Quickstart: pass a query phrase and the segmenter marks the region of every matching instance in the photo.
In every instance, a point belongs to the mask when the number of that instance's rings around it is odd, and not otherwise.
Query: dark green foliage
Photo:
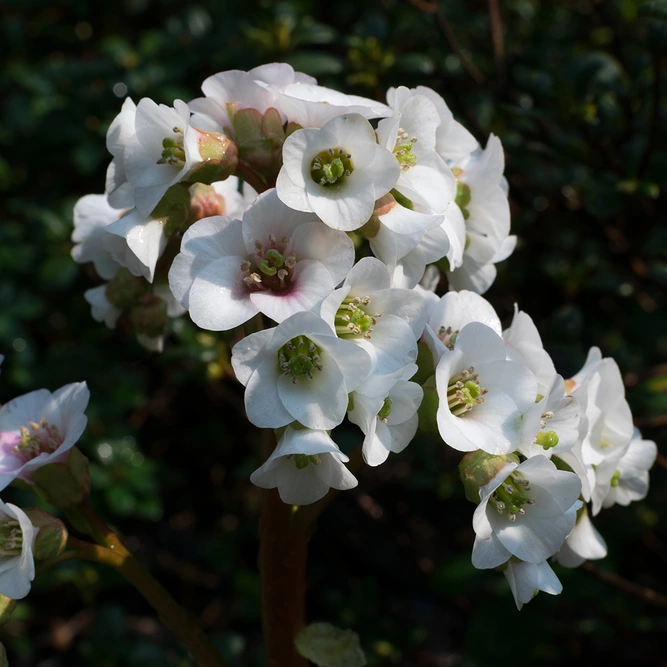
[[[378,98],[389,85],[430,85],[444,96],[457,117],[483,142],[491,131],[501,137],[506,151],[514,230],[521,242],[487,295],[507,323],[515,301],[534,318],[561,373],[567,377],[580,367],[591,344],[616,358],[625,377],[630,404],[646,437],[665,447],[667,400],[667,279],[665,69],[667,2],[629,0],[544,2],[525,0],[499,2],[504,32],[501,64],[495,61],[487,1],[440,1],[444,22],[404,0],[255,2],[138,0],[94,4],[83,0],[5,0],[2,4],[0,100],[0,347],[6,358],[0,378],[0,402],[31,390],[86,379],[93,393],[82,451],[93,460],[94,503],[102,515],[123,530],[129,547],[201,621],[232,665],[262,665],[256,565],[258,494],[247,479],[258,460],[257,434],[242,420],[242,388],[224,376],[227,337],[198,331],[186,316],[175,326],[162,356],[149,355],[136,344],[128,321],[112,332],[92,320],[82,292],[100,283],[91,267],[79,267],[69,260],[72,206],[80,195],[103,191],[106,165],[105,132],[126,94],[165,103],[198,96],[201,80],[216,72],[281,59],[341,90]],[[472,506],[464,499],[456,468],[459,456],[434,440],[418,439],[399,457],[362,475],[359,489],[345,494],[323,515],[310,547],[309,620],[324,620],[359,631],[371,664],[492,666],[518,660],[523,664],[658,664],[667,625],[665,611],[598,581],[585,572],[558,569],[566,590],[557,599],[542,594],[519,614],[501,574],[475,571],[470,564]],[[1,632],[13,667],[185,667],[191,663],[140,597],[114,573],[86,563],[68,562],[44,574]],[[667,594],[663,568],[667,539],[665,470],[657,467],[647,501],[602,513],[596,523],[609,542],[610,556],[599,566]],[[4,501],[33,504],[29,493],[7,490]],[[360,434],[341,428],[340,443],[355,446]]]

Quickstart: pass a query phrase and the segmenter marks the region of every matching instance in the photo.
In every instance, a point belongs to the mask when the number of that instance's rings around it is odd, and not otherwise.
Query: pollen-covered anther
[[[32,421],[29,422],[29,428],[23,425],[19,427],[20,437],[18,444],[14,445],[13,450],[20,454],[31,458],[43,452],[52,453],[62,444],[63,440],[56,425],[47,423],[46,419],[41,419],[39,423]]]
[[[521,516],[525,514],[524,505],[533,505],[535,501],[525,494],[531,489],[529,481],[518,474],[512,472],[492,494],[489,503],[501,514],[507,513],[507,518],[513,522],[517,520],[517,515]]]
[[[483,396],[488,390],[480,385],[478,374],[474,374],[474,368],[471,367],[462,371],[457,375],[451,378],[448,385],[447,396],[447,402],[451,412],[455,416],[461,416],[473,409],[475,405],[485,402]]]

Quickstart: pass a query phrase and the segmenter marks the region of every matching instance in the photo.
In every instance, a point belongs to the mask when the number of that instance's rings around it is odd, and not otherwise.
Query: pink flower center
[[[0,449],[18,455],[28,461],[43,453],[53,453],[64,443],[57,426],[50,424],[43,418],[39,423],[33,421],[29,422],[29,427],[20,426],[20,435],[12,432],[0,432]]]

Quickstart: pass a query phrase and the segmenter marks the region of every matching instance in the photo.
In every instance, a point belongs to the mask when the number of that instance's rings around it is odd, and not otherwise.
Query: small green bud
[[[89,497],[90,489],[89,460],[75,447],[69,451],[69,455],[66,461],[48,464],[33,471],[32,478],[35,490],[42,496],[45,501],[57,507],[64,508],[79,504]]]
[[[200,183],[195,183],[189,188],[190,198],[190,207],[188,219],[188,226],[199,220],[208,217],[225,215],[225,201],[224,197],[218,194],[211,185]]]
[[[46,512],[36,508],[29,508],[24,510],[34,527],[38,529],[35,540],[33,551],[35,560],[45,560],[59,556],[64,550],[66,546],[68,536],[68,532],[63,522]]]
[[[461,480],[464,486],[465,495],[468,500],[476,504],[480,503],[479,489],[487,484],[503,467],[508,462],[519,463],[518,455],[512,454],[504,456],[494,456],[482,450],[476,450],[465,455],[459,464],[459,471]]]
[[[455,203],[463,210],[467,208],[471,201],[471,191],[469,186],[459,181],[457,184]]]
[[[397,201],[391,193],[388,193],[375,202],[375,207],[370,219],[359,229],[357,231],[361,236],[367,239],[372,239],[378,234],[381,224],[379,216],[387,214],[397,203]]]
[[[200,131],[200,136],[198,142],[199,152],[205,162],[191,173],[188,180],[193,183],[200,183],[209,184],[227,179],[230,175],[234,174],[238,165],[238,147],[233,141],[223,134],[215,132],[206,132]]]
[[[618,487],[619,483],[620,483],[621,473],[619,470],[616,470],[613,475],[610,483],[611,487]]]

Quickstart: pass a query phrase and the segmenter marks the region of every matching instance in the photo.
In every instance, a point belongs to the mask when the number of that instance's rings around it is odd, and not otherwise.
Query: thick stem
[[[261,501],[259,564],[261,588],[262,623],[267,667],[307,667],[308,662],[297,653],[294,642],[296,636],[305,624],[306,565],[309,531],[296,529],[292,522],[293,507],[282,502],[276,489],[262,489]],[[262,449],[263,459],[267,459],[276,443],[272,430],[262,430]]]
[[[171,630],[190,653],[199,667],[228,667],[208,640],[193,616],[177,604],[167,591],[139,563],[136,559],[125,547],[116,534],[99,519],[88,505],[85,504],[79,508],[79,518],[90,527],[89,534],[104,546],[93,544],[71,537],[68,538],[68,548],[76,553],[78,557],[108,565],[118,570],[141,594],[154,609],[165,626]]]

